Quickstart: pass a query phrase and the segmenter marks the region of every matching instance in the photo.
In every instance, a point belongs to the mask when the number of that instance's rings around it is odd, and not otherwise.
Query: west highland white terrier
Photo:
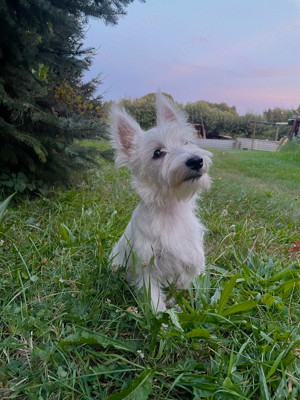
[[[198,147],[193,126],[187,122],[184,113],[158,91],[156,96],[157,116],[157,126],[147,131],[143,131],[138,124],[124,109],[114,105],[110,111],[110,132],[113,146],[116,151],[116,166],[126,166],[132,171],[133,185],[141,199],[123,235],[113,249],[110,256],[113,265],[122,266],[128,268],[127,281],[138,290],[144,287],[151,290],[152,307],[155,312],[166,310],[166,296],[162,289],[172,284],[179,289],[187,289],[194,278],[205,270],[205,259],[203,247],[203,236],[205,229],[195,214],[196,200],[201,188],[206,189],[210,187],[210,180],[208,173],[211,153]]]

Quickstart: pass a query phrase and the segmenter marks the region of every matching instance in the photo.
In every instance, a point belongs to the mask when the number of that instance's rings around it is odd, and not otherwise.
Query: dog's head
[[[211,162],[211,153],[198,147],[193,126],[187,123],[184,113],[179,109],[167,98],[158,92],[156,97],[157,113],[157,126],[145,132],[141,130],[139,124],[121,108],[115,105],[110,109],[110,129],[112,144],[116,151],[116,165],[121,166],[128,166],[132,171],[134,185],[138,193],[145,202],[157,201],[165,204],[176,199],[183,200],[191,198],[199,188],[210,188],[210,179],[208,175],[208,169]]]

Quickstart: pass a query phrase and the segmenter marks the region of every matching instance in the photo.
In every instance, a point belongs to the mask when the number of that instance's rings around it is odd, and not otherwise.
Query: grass
[[[255,184],[278,193],[287,193],[296,196],[300,194],[299,179],[299,173],[300,151],[288,151],[284,147],[280,153],[253,151],[244,151],[228,150],[226,151],[219,149],[214,150],[216,157],[214,157],[215,166],[215,170],[218,170],[218,174],[222,174],[222,170],[226,165],[226,170],[230,175],[238,173],[239,175],[238,179],[245,179],[251,183],[251,178],[255,179]],[[293,143],[288,143],[287,148]]]
[[[140,298],[125,284],[123,270],[114,273],[109,269],[108,254],[128,222],[139,199],[130,188],[130,177],[127,170],[116,171],[112,163],[102,160],[100,169],[89,172],[74,189],[67,191],[53,190],[50,196],[31,200],[24,198],[12,203],[0,225],[0,399],[130,399],[300,399],[300,298],[299,294],[300,272],[300,252],[290,253],[294,243],[300,240],[300,187],[298,146],[290,146],[280,153],[214,150],[213,188],[204,194],[199,204],[199,216],[208,229],[206,237],[207,274],[195,280],[188,291],[181,293],[172,290],[183,312],[178,314],[173,310],[153,316],[145,296]],[[104,151],[108,145],[103,142],[95,142],[94,146]]]

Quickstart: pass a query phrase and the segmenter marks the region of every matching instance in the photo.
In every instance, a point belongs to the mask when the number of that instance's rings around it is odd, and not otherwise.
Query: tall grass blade
[[[270,400],[270,396],[268,390],[266,379],[262,366],[261,364],[259,367],[259,373],[260,381],[261,391],[262,399],[266,400]]]
[[[282,359],[282,358],[286,352],[286,350],[283,350],[277,357],[272,367],[266,377],[266,381],[267,380],[276,372],[278,366]]]

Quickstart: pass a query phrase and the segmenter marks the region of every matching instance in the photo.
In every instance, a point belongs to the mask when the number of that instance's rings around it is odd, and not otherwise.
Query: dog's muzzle
[[[192,170],[196,171],[200,171],[200,170],[203,166],[203,158],[199,156],[194,156],[186,161],[186,166],[190,168]]]

